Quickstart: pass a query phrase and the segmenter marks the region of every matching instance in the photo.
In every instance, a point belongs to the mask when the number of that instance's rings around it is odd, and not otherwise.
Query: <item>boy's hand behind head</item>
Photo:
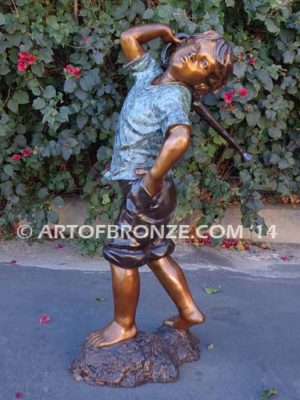
[[[176,45],[180,45],[182,42],[182,40],[176,37],[176,33],[170,26],[166,25],[164,31],[161,36],[161,37],[164,42],[171,43]]]

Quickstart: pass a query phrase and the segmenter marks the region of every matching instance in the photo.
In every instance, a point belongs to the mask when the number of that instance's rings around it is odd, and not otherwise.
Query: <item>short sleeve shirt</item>
[[[176,82],[172,83],[153,85],[151,83],[155,77],[163,73],[161,68],[148,52],[142,56],[126,64],[125,67],[130,69],[135,81],[124,102],[119,117],[115,138],[113,153],[110,168],[104,175],[108,180],[130,180],[137,179],[135,172],[135,168],[150,168],[154,163],[159,153],[165,139],[168,129],[172,126],[180,124],[190,126],[189,114],[191,105],[191,93],[188,88]]]

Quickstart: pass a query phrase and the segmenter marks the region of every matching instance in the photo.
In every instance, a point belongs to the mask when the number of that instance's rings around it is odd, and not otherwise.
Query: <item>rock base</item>
[[[158,382],[162,383],[173,382],[177,380],[179,376],[179,366],[184,363],[198,360],[200,357],[199,340],[189,331],[185,332],[165,327],[161,327],[154,333],[147,333],[139,332],[135,338],[110,346],[98,349],[90,346],[86,341],[79,354],[74,360],[70,366],[70,370],[76,380],[96,385],[115,387],[134,387],[142,384]]]

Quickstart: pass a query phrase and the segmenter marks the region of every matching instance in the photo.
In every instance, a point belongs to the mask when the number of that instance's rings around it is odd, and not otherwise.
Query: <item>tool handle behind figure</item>
[[[237,151],[245,162],[252,160],[252,154],[243,151],[243,150],[238,144],[212,115],[207,108],[200,100],[195,100],[192,104],[192,109],[196,111],[213,129],[227,141],[227,143]],[[164,70],[168,68],[170,52],[174,48],[174,44],[170,43],[166,43],[161,51],[161,55],[160,57],[161,61],[161,65]],[[178,33],[175,37],[181,40],[189,40],[190,36],[184,33]]]

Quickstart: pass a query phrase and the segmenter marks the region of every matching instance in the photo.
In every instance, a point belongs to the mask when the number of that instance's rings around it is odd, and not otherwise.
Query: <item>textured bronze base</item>
[[[145,383],[158,382],[164,383],[177,381],[179,374],[179,366],[184,363],[198,360],[200,357],[199,340],[191,333],[165,327],[161,327],[154,333],[145,333],[141,332],[133,339],[128,340],[115,345],[98,349],[91,347],[85,342],[79,354],[74,360],[70,366],[70,370],[76,380],[96,385],[104,385],[114,387],[134,387]]]

